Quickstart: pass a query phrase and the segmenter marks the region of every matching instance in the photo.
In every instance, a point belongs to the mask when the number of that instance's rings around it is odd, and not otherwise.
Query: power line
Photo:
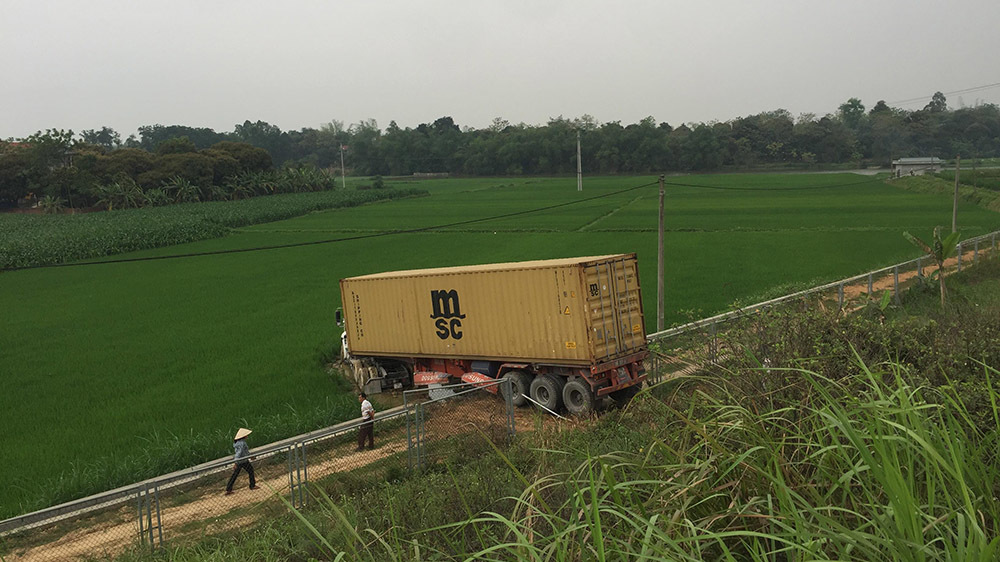
[[[996,87],[1000,87],[1000,82],[996,83],[988,84],[950,92],[943,92],[943,95],[955,95],[976,92],[991,89]],[[887,102],[888,105],[903,105],[928,100],[933,98],[933,93],[932,95],[913,98],[897,101]]]

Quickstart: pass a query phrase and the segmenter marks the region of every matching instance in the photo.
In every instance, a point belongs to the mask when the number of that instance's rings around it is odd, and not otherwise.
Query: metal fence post
[[[894,277],[893,292],[895,301],[897,305],[900,304],[899,287],[899,269],[898,265],[894,267]]]
[[[843,282],[838,284],[838,308],[842,309],[844,305],[844,289]]]
[[[412,417],[409,409],[406,403],[406,398],[404,393],[404,413],[406,420],[407,446],[407,469],[413,471],[413,439],[414,429],[412,426]]]
[[[424,416],[425,412],[424,403],[418,403],[416,407],[416,460],[417,471],[423,469],[423,446]]]
[[[710,338],[709,347],[710,363],[715,365],[716,361],[716,346],[717,342],[716,333],[716,325],[714,321],[710,325]]]
[[[149,544],[152,553],[163,543],[161,520],[161,512],[159,503],[158,486],[153,486],[151,490],[148,486],[139,491],[137,499],[138,511],[139,539],[143,545]],[[155,507],[155,523],[154,520],[154,505]]]
[[[918,278],[923,278],[922,263],[922,257],[918,257],[916,261],[916,265],[917,273]]]
[[[509,433],[508,439],[512,439],[516,432],[516,427],[514,415],[514,407],[512,393],[513,393],[512,384],[513,379],[509,378],[504,378],[501,382],[503,389],[506,406],[508,421],[509,425],[508,429]]]
[[[960,242],[957,246],[957,272],[961,272],[962,268],[962,246]]]
[[[974,243],[974,259],[973,263],[975,264],[978,263],[979,249],[979,239],[977,238]]]
[[[290,484],[290,501],[293,507],[303,508],[306,503],[305,487],[308,482],[307,468],[306,449],[305,443],[298,442],[291,445],[288,451],[288,469]]]
[[[867,292],[870,298],[872,294],[873,286],[873,274],[870,272],[868,275]]]

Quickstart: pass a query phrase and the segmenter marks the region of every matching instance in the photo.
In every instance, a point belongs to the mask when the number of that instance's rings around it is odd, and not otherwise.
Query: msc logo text
[[[430,317],[435,320],[436,335],[443,340],[450,338],[457,340],[463,337],[461,320],[466,317],[461,313],[458,292],[454,290],[431,290],[431,296],[433,314]]]

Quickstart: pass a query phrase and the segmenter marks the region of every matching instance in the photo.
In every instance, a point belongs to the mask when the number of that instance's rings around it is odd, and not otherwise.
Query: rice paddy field
[[[231,453],[231,435],[239,425],[254,428],[251,446],[356,416],[357,400],[322,367],[341,334],[332,319],[339,304],[339,278],[389,270],[631,252],[638,253],[648,332],[655,328],[657,189],[654,177],[587,178],[581,194],[574,178],[455,179],[392,183],[394,187],[418,187],[430,195],[311,213],[297,218],[239,228],[220,238],[125,254],[121,258],[151,257],[323,241],[293,248],[149,261],[0,272],[0,378],[0,441],[5,449],[0,467],[0,519]],[[927,238],[935,225],[950,226],[952,201],[948,196],[908,192],[868,177],[849,174],[700,175],[666,179],[666,312],[668,325],[826,281],[837,279],[914,257],[919,251],[902,237],[903,230]],[[959,205],[963,238],[1000,229],[1000,215],[969,205]]]

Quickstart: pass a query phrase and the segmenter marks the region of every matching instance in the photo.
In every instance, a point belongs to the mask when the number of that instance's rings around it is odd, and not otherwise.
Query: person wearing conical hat
[[[249,460],[249,448],[246,442],[246,438],[252,431],[245,428],[239,428],[234,438],[235,464],[233,472],[228,482],[225,494],[230,496],[233,492],[232,489],[241,469],[248,473],[250,485],[248,488],[252,490],[256,489],[254,470]]]

